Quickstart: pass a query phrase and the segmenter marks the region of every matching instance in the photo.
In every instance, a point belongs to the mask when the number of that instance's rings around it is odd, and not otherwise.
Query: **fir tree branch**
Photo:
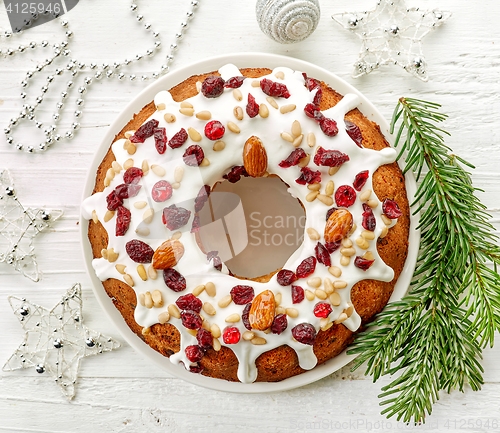
[[[397,127],[395,147],[400,147],[399,159],[405,154],[405,172],[413,170],[419,183],[413,205],[421,212],[419,226],[421,233],[420,250],[409,294],[400,301],[389,304],[373,321],[373,326],[358,335],[348,353],[359,354],[353,370],[366,363],[366,374],[373,377],[374,382],[384,375],[395,375],[396,379],[382,388],[381,405],[387,406],[381,413],[408,422],[420,423],[432,410],[432,405],[439,397],[439,391],[463,390],[466,383],[474,390],[479,390],[483,382],[480,360],[482,348],[493,345],[495,331],[500,331],[500,276],[498,272],[500,261],[500,247],[488,214],[476,195],[479,190],[473,186],[471,176],[463,167],[474,168],[470,163],[455,155],[444,142],[447,132],[437,126],[447,118],[439,112],[440,104],[402,97],[395,108],[391,124],[391,134]]]

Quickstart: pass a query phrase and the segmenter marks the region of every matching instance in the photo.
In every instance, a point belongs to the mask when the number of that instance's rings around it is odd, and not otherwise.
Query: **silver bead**
[[[54,49],[56,49],[60,48],[60,45],[58,43],[54,43],[53,46]]]
[[[170,45],[170,49],[173,51],[176,51],[178,49],[178,45],[174,43]]]
[[[94,347],[96,343],[94,339],[90,338],[87,338],[85,341],[86,345],[89,347]]]
[[[69,30],[65,33],[66,37],[71,38],[73,36],[73,32],[70,30]]]
[[[32,121],[35,117],[33,113],[29,113],[31,114],[28,114],[27,119],[28,117],[28,120]]]
[[[188,23],[186,22],[181,22],[181,28],[186,29],[188,27]]]
[[[50,84],[54,79],[55,77],[53,75],[49,75],[47,78],[47,80]]]
[[[9,145],[12,145],[14,141],[12,136],[8,136],[7,135],[6,140]]]
[[[38,364],[37,366],[36,364],[35,371],[40,374],[41,374],[45,372],[45,368],[43,364]]]
[[[12,127],[8,126],[4,128],[4,134],[7,135],[11,133],[11,128]]]
[[[133,12],[137,10],[137,4],[132,4],[130,7],[131,11]]]
[[[115,69],[119,69],[121,66],[122,65],[118,62],[114,62],[113,64],[113,68]]]
[[[158,78],[160,74],[157,72],[153,72],[152,74],[152,78],[155,79],[157,79]]]
[[[136,76],[135,74],[131,74],[129,77],[130,81],[134,81],[136,80]]]
[[[29,86],[29,85],[28,81],[24,80],[21,82],[21,87],[25,88]]]
[[[108,70],[107,72],[106,70],[106,76],[107,78],[111,78],[114,74],[112,70]]]
[[[137,54],[136,56],[136,60],[138,60],[138,61],[142,59],[142,55],[141,54]]]
[[[44,64],[47,66],[51,64],[52,64],[53,60],[53,58],[48,58],[50,59],[46,59]]]
[[[73,130],[78,130],[80,127],[80,123],[76,122],[73,122],[71,126]]]
[[[92,79],[91,77],[85,77],[84,80],[85,85],[91,85],[93,80]]]
[[[66,82],[68,83],[66,84],[68,89],[72,87],[73,87],[74,83],[74,82],[70,80],[71,81]]]
[[[66,20],[62,20],[61,22],[61,26],[65,28],[68,26],[68,21]]]
[[[423,64],[423,60],[419,57],[417,57],[413,59],[413,66],[418,69],[419,68],[421,68]]]
[[[43,102],[43,98],[41,95],[39,96],[35,99],[36,104],[38,105],[42,103]]]
[[[47,146],[53,143],[54,141],[55,140],[51,137],[47,137],[45,141],[45,143]]]
[[[16,52],[12,49],[10,48],[8,48],[7,51],[7,55],[11,56],[12,55]]]
[[[33,146],[29,146],[26,148],[26,152],[29,153],[33,153],[34,149]]]
[[[11,37],[12,36],[12,32],[8,31],[6,31],[4,35],[5,35],[5,39],[6,37],[7,39]]]
[[[166,56],[166,59],[168,63],[170,63],[174,60],[174,56],[170,54]]]
[[[143,15],[137,15],[137,16],[136,18],[138,22],[141,22],[143,19],[144,18]]]
[[[56,105],[57,110],[61,110],[63,108],[64,104],[65,103],[60,102],[59,101]],[[67,93],[65,92],[62,92],[63,94],[66,93],[67,96]],[[64,95],[63,97],[65,97]]]
[[[90,69],[92,69],[92,70],[96,68],[97,66],[97,64],[95,63],[91,63],[90,65]]]
[[[21,54],[22,53],[25,51],[26,47],[22,45],[21,44],[18,48],[18,50]]]
[[[151,29],[151,25],[150,23],[146,23],[144,26],[146,30],[150,30]]]
[[[105,63],[102,65],[103,70],[107,70],[109,68],[109,64]]]
[[[18,119],[16,118],[11,118],[10,120],[10,124],[14,126],[17,125],[18,121]]]
[[[192,19],[194,15],[195,14],[191,11],[189,11],[186,13],[186,17],[189,19]]]
[[[67,56],[66,57],[70,55],[71,53],[72,52],[68,49],[64,49],[66,50],[62,51],[63,56]]]
[[[160,33],[156,31],[153,33],[154,38],[158,38],[160,37]]]
[[[62,99],[66,99],[68,97],[68,93],[64,91],[62,92],[61,93],[61,97]]]
[[[79,71],[76,69],[72,70],[71,73],[72,77],[76,77],[78,75]]]
[[[37,122],[35,124],[38,129],[41,129],[43,126],[43,122],[39,121],[35,121]]]
[[[25,99],[27,97],[27,93],[26,92],[22,92],[20,95],[22,99]]]
[[[150,49],[147,49],[146,54],[149,56],[153,56],[154,54],[154,50]]]
[[[33,77],[34,73],[33,71],[28,71],[26,74],[27,79],[31,79]]]
[[[55,71],[56,76],[57,75],[61,75],[63,73],[63,69],[59,68],[58,67]]]
[[[396,25],[391,25],[388,30],[389,33],[394,36],[398,34],[399,32],[399,27]]]
[[[161,47],[161,41],[155,41],[155,47],[156,49],[160,49]]]
[[[84,99],[80,98],[78,98],[75,102],[77,106],[83,106],[84,104]]]
[[[19,144],[16,144],[16,149],[20,151],[24,150],[23,149],[23,145],[21,143],[17,143]]]
[[[150,78],[146,75],[142,75],[141,77],[141,81],[146,81]]]
[[[48,86],[42,86],[41,91],[43,93],[47,93],[49,89]]]
[[[66,48],[68,46],[68,42],[69,41],[65,40],[61,42],[61,47]]]
[[[56,134],[54,137],[54,140],[58,142],[62,139],[62,136],[60,134]]]
[[[82,86],[78,88],[78,93],[83,94],[85,94],[87,90],[85,86]]]
[[[191,6],[194,8],[198,7],[199,3],[198,0],[194,0],[192,1],[191,2]]]
[[[56,49],[55,51],[54,49],[54,56],[56,57],[60,56],[61,52],[61,51],[60,49]]]
[[[26,110],[22,110],[19,115],[19,118],[22,119],[26,118],[27,114]]]
[[[117,76],[117,77],[119,80],[123,80],[123,79],[125,76],[126,75],[122,72],[120,72]]]
[[[161,68],[161,72],[164,73],[168,72],[169,70],[169,66],[166,64],[162,64],[160,70]]]
[[[65,134],[65,138],[71,140],[74,136],[73,132],[71,131],[67,131]]]
[[[38,149],[41,151],[45,151],[47,149],[47,145],[45,143],[41,143],[38,145]]]
[[[101,71],[97,71],[94,76],[96,78],[94,79],[100,80],[102,77],[102,73]]]
[[[85,63],[81,62],[78,62],[78,65],[77,65],[80,70],[84,70],[86,66]]]
[[[82,117],[80,116],[84,113],[82,111],[78,110],[77,109],[74,113],[74,116],[77,118]]]
[[[41,72],[43,70],[43,66],[42,64],[38,64],[35,69],[36,69],[37,72]]]
[[[66,66],[66,68],[68,71],[72,70],[75,66],[76,65],[72,62],[74,61],[70,61]]]
[[[124,60],[124,64],[127,65],[128,65],[133,61],[131,60],[127,58],[127,59]]]
[[[181,40],[183,36],[182,33],[177,33],[176,32],[175,37],[177,40]]]

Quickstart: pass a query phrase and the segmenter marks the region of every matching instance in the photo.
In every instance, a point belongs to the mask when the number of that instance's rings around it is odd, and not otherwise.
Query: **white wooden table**
[[[374,384],[359,371],[351,375],[348,367],[314,384],[288,392],[262,395],[237,395],[203,389],[170,376],[145,360],[123,342],[122,349],[82,361],[75,400],[68,402],[51,379],[30,369],[12,373],[0,373],[0,430],[5,432],[230,431],[260,432],[267,431],[358,431],[387,432],[405,430],[462,432],[495,431],[492,421],[500,422],[500,345],[484,351],[485,383],[481,392],[443,394],[424,427],[407,428],[381,416],[377,396],[384,381]],[[444,128],[453,134],[448,142],[455,152],[476,165],[473,177],[476,186],[485,190],[480,195],[491,214],[497,231],[500,226],[500,202],[498,198],[500,151],[500,135],[496,128],[500,111],[499,85],[500,77],[500,4],[495,0],[476,2],[465,0],[409,0],[408,5],[452,10],[453,16],[447,23],[424,39],[424,50],[429,66],[430,81],[425,84],[393,65],[359,79],[351,79],[350,72],[360,46],[359,40],[330,20],[333,13],[373,7],[375,0],[321,2],[322,16],[316,32],[303,42],[293,45],[281,45],[269,39],[260,31],[255,18],[254,1],[203,0],[180,47],[173,68],[209,56],[240,51],[263,51],[297,57],[328,69],[358,87],[389,119],[398,97],[410,96],[442,103],[444,112],[450,114]],[[0,136],[0,167],[9,168],[14,178],[19,199],[26,206],[37,206],[64,210],[64,217],[54,225],[53,231],[39,236],[35,242],[38,262],[44,278],[38,283],[32,283],[5,264],[0,265],[0,365],[4,362],[22,341],[23,332],[7,301],[7,296],[15,293],[50,309],[74,282],[82,282],[84,298],[84,324],[124,342],[96,301],[83,265],[77,225],[82,188],[88,167],[106,129],[125,104],[144,87],[144,83],[120,83],[104,80],[92,87],[87,97],[81,129],[72,142],[55,145],[45,154],[29,155],[17,151]],[[82,1],[67,17],[75,34],[72,56],[85,62],[123,59],[151,45],[123,1]],[[28,69],[33,69],[41,57],[27,55],[0,61],[0,122],[2,129],[21,106],[19,83]],[[163,45],[169,45],[188,5],[188,0],[150,1],[142,5],[142,12],[162,34]],[[60,40],[60,28],[52,22],[25,33],[21,41]],[[31,129],[23,133],[25,142],[39,143],[41,136]],[[162,64],[158,55],[141,68],[152,70]],[[0,27],[6,28],[7,22],[4,10],[0,4]],[[53,102],[43,109],[50,115],[56,96],[49,96]],[[69,117],[61,123],[69,125]]]

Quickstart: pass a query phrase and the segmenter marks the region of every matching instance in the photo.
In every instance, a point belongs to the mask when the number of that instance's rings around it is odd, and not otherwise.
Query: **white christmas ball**
[[[313,33],[317,26],[320,18],[320,8],[318,0],[257,0],[256,7],[256,13],[257,21],[262,31],[271,38],[278,42],[285,44],[298,42],[303,40]]]

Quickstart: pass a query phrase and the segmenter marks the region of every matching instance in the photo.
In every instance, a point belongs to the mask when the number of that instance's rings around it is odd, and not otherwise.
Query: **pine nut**
[[[293,136],[297,137],[301,135],[302,133],[301,125],[299,121],[297,120],[295,120],[292,124],[291,131]]]
[[[369,189],[368,189],[364,191],[359,195],[359,199],[362,201],[365,201],[369,199],[371,195],[372,191]]]
[[[331,179],[327,184],[325,188],[325,195],[331,196],[333,194],[334,190],[334,183]]]
[[[127,169],[132,167],[134,164],[134,160],[132,159],[128,159],[124,162],[123,167],[126,171]]]
[[[343,238],[341,242],[342,246],[346,248],[348,248],[352,247],[353,244],[351,240],[347,238]]]
[[[204,319],[203,318],[202,327],[202,328],[208,331],[210,331],[210,325],[208,321]]]
[[[150,329],[151,331],[150,327],[143,327],[141,333],[142,331],[142,335],[146,335],[150,334]]]
[[[338,278],[340,277],[342,273],[341,269],[336,266],[330,266],[328,270],[334,277]]]
[[[251,342],[254,345],[263,345],[267,343],[266,339],[261,337],[256,337],[252,339]]]
[[[196,83],[196,87],[198,94],[201,90],[202,86],[202,82],[198,81]]]
[[[310,161],[310,157],[311,157],[309,154],[305,157],[300,159],[298,164],[297,165],[302,168],[308,165]]]
[[[240,90],[238,89],[234,89],[233,92],[233,97],[238,101],[242,101],[243,97],[243,96]]]
[[[225,322],[230,323],[235,323],[239,321],[240,321],[240,315],[236,313],[234,313],[226,317]]]
[[[139,293],[137,299],[138,297],[138,301],[141,306],[145,306],[145,297],[144,293]]]
[[[340,167],[341,166],[336,166],[338,167],[330,167],[328,172],[330,176],[333,176],[334,175],[339,171]]]
[[[166,113],[164,116],[164,120],[168,123],[174,123],[176,120],[176,118],[174,114],[170,113]]]
[[[344,312],[340,314],[337,320],[335,320],[334,324],[339,324],[346,320],[349,317],[345,314],[347,313],[344,313]]]
[[[157,272],[155,268],[151,265],[148,268],[148,275],[150,279],[155,280],[157,277]]]
[[[131,143],[131,141],[127,139],[127,141],[126,139],[123,145],[123,149],[126,150],[127,150],[129,146]]]
[[[170,315],[167,310],[158,315],[158,322],[161,324],[163,324],[169,321],[170,317]]]
[[[142,170],[145,177],[149,172],[149,165],[147,161],[148,160],[143,160],[142,164],[141,165]]]
[[[292,136],[287,132],[282,132],[281,135],[282,138],[286,141],[293,143],[294,140]]]
[[[280,306],[277,306],[275,312],[276,310],[276,315],[281,314],[286,314],[286,309],[284,307]]]
[[[301,145],[303,139],[303,135],[301,134],[293,140],[292,145],[295,147],[297,147]]]
[[[163,305],[164,304],[162,294],[159,290],[154,290],[152,293],[152,298],[154,305],[155,308],[161,308]]]
[[[186,101],[182,101],[180,104],[180,107],[183,108],[193,108],[193,106],[190,102]]]
[[[132,143],[127,147],[127,153],[130,155],[134,155],[136,153],[137,149],[136,145]]]
[[[334,292],[334,287],[332,281],[331,282],[330,278],[326,277],[325,279],[324,277],[323,283],[325,288],[325,292],[329,295]]]
[[[316,289],[314,293],[315,293],[315,296],[322,300],[328,299],[327,298],[328,296],[325,291],[320,289]]]
[[[281,71],[277,71],[279,72],[275,73],[275,77],[279,79],[284,79],[285,77],[283,72]]]
[[[372,207],[370,208],[375,208],[377,207],[379,202],[378,201],[378,200],[373,199],[369,199],[367,202],[368,206]]]
[[[139,201],[134,203],[134,207],[137,209],[142,209],[147,206],[147,202],[145,201]]]
[[[171,238],[177,240],[179,240],[182,236],[182,232],[178,231],[177,231],[173,233]]]
[[[196,289],[193,289],[192,294],[197,297],[198,296],[205,290],[205,285],[199,285],[194,288]]]
[[[275,296],[275,307],[279,306],[281,303],[282,299],[282,295],[281,293],[277,293]]]
[[[307,280],[307,284],[311,287],[316,288],[320,287],[322,283],[322,281],[320,277],[312,277]]]
[[[286,308],[286,314],[290,317],[294,318],[298,317],[299,313],[297,309],[293,308]]]
[[[226,295],[218,301],[218,306],[221,308],[225,308],[231,303],[232,299],[230,295]]]
[[[392,225],[392,220],[388,218],[385,214],[382,214],[381,216],[382,220],[384,223],[385,224],[389,226]]]
[[[115,252],[113,248],[107,250],[107,260],[111,263],[115,262],[118,258],[119,257],[119,253]]]
[[[388,229],[387,226],[384,226],[382,229],[382,231],[380,235],[380,238],[384,238],[388,233]]]
[[[216,314],[216,311],[212,304],[208,302],[205,302],[203,305],[203,309],[208,315],[212,316]]]
[[[340,264],[343,266],[348,266],[350,262],[350,257],[346,256],[342,256],[340,260]]]
[[[184,168],[181,166],[177,166],[174,171],[174,180],[177,182],[181,182],[183,177],[184,172]]]
[[[251,86],[254,87],[260,87],[260,81],[258,80],[254,80],[253,82],[252,80]]]
[[[283,115],[284,114],[294,111],[296,109],[296,105],[294,104],[288,104],[280,107],[280,111]]]
[[[317,199],[318,197],[318,200],[325,204],[325,205],[330,206],[333,204],[333,198],[327,195],[322,194],[318,194]]]
[[[347,287],[347,282],[340,280],[333,282],[334,289],[343,289]]]
[[[106,178],[110,178],[108,179],[113,180],[115,176],[115,171],[112,167],[108,169],[106,173]]]
[[[196,114],[196,118],[197,118],[201,120],[210,120],[211,118],[211,112],[209,111],[206,110],[199,112]]]
[[[166,172],[166,170],[162,167],[158,165],[153,164],[152,166],[151,164],[151,169],[157,176],[161,177],[165,176]]]
[[[360,237],[356,239],[356,243],[360,248],[365,250],[369,248],[369,244],[367,240],[361,237]]]
[[[103,183],[105,187],[109,187],[111,182],[108,178],[105,178],[103,182]]]
[[[306,195],[306,200],[307,202],[311,202],[315,200],[319,194],[319,191],[312,191]]]
[[[324,332],[331,328],[333,326],[333,322],[329,321],[323,326],[319,328]],[[328,318],[327,320],[329,320]]]
[[[98,218],[97,213],[94,209],[92,212],[92,219],[95,224],[97,224],[99,222]]]
[[[145,294],[145,307],[149,309],[151,309],[152,308],[154,304],[151,293],[148,290]]]
[[[266,104],[262,103],[259,107],[259,113],[260,117],[265,118],[267,118],[269,115],[269,110]]]
[[[165,110],[166,109],[166,105],[163,103],[161,103],[157,105],[156,108],[159,111]]]
[[[189,127],[188,130],[188,134],[191,139],[196,142],[197,142],[201,141],[202,137],[200,133],[198,131],[191,127]]]
[[[346,247],[342,248],[341,247],[340,253],[345,256],[350,257],[355,255],[356,253],[356,252],[355,248],[351,247],[345,248]]]
[[[125,281],[129,286],[134,287],[134,282],[132,278],[129,274],[124,274],[123,278],[124,278]]]
[[[368,251],[363,255],[363,256],[364,259],[369,260],[374,260],[374,257],[372,252]]]
[[[196,337],[197,335],[197,330],[195,329],[187,329],[187,332],[193,336]]]
[[[143,217],[143,222],[146,224],[150,224],[152,221],[154,217],[154,210],[151,208],[149,208],[144,212]]]
[[[307,143],[309,147],[314,147],[316,143],[316,138],[314,133],[310,132],[307,136]]]
[[[219,140],[215,142],[213,148],[214,151],[222,151],[225,147],[225,142],[221,140]]]
[[[146,281],[148,277],[145,269],[143,265],[141,264],[137,266],[137,272],[140,278],[144,281]]]
[[[233,113],[237,120],[242,120],[243,118],[243,110],[240,106],[236,106],[233,110]]]
[[[115,265],[116,270],[121,274],[125,274],[125,272],[126,266],[121,264],[116,264],[118,265]]]
[[[239,127],[233,122],[229,121],[227,124],[228,129],[232,132],[235,133],[239,133],[241,132]]]
[[[212,324],[210,329],[211,333],[214,338],[219,338],[221,335],[221,331],[218,325],[214,323],[215,324]]]
[[[207,282],[205,285],[205,290],[207,294],[211,297],[215,297],[216,295],[216,288],[213,282]]]
[[[194,115],[194,109],[192,108],[180,108],[179,111],[182,114],[186,116],[190,117]]]
[[[148,227],[142,226],[140,226],[136,228],[135,232],[139,235],[144,237],[149,236],[150,232],[150,230]]]
[[[320,238],[320,236],[316,229],[312,228],[308,228],[306,231],[308,235],[311,240],[319,240]]]
[[[170,304],[167,308],[168,311],[170,315],[171,316],[177,319],[180,319],[180,313],[178,308],[177,305],[174,304]]]
[[[375,239],[375,235],[373,231],[370,231],[366,230],[362,232],[361,231],[361,235],[364,239],[371,240]]]
[[[120,173],[120,172],[122,169],[121,165],[116,161],[113,161],[112,163],[112,167],[114,170],[116,174]]]
[[[307,300],[312,301],[315,299],[315,294],[311,291],[307,289],[305,291],[305,296]]]
[[[321,187],[321,183],[312,183],[314,184],[310,184],[306,187],[310,190],[315,191],[319,191]]]
[[[357,227],[358,226],[354,223],[350,231],[349,230],[348,236],[350,236],[356,231]]]
[[[246,331],[242,334],[242,338],[247,341],[248,341],[252,340],[255,336],[255,333],[250,331]]]
[[[219,342],[218,338],[213,338],[213,348],[216,352],[220,351],[221,347],[222,347],[220,341]]]
[[[353,306],[349,306],[345,311],[346,315],[349,317],[351,316],[354,311],[354,307]]]
[[[279,107],[275,99],[274,98],[269,96],[269,97],[266,98],[267,101],[273,108],[278,109]]]
[[[210,165],[210,162],[208,158],[204,158],[201,163],[200,166],[205,167]]]
[[[180,183],[178,182],[173,182],[171,185],[173,189],[177,189],[180,188]]]
[[[130,138],[131,136],[135,134],[136,131],[134,130],[129,130],[131,131],[126,131],[124,135],[125,135],[126,138]]]
[[[101,255],[103,259],[107,260],[108,258],[107,253],[108,255],[108,250],[106,249],[102,249],[101,251]]]

